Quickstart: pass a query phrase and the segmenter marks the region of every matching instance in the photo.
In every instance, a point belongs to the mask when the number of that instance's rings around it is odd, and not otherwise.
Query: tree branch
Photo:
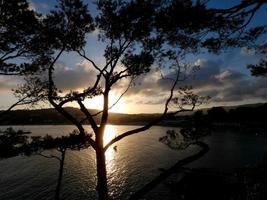
[[[191,111],[194,109],[195,105],[193,105],[191,109],[186,109],[175,111],[177,112],[168,113],[168,106],[173,97],[174,90],[179,80],[180,71],[180,67],[179,66],[176,78],[171,88],[169,97],[168,98],[165,103],[165,107],[164,111],[160,117],[152,121],[146,125],[142,127],[128,131],[125,132],[121,134],[115,138],[110,141],[104,148],[105,151],[112,145],[125,137],[141,132],[148,130],[150,128],[166,118],[167,117],[172,116],[181,112],[190,111]]]
[[[77,99],[77,101],[80,107],[82,112],[84,113],[88,120],[91,126],[95,133],[99,132],[98,131],[98,127],[94,119],[88,110],[84,105],[81,100],[82,99]]]
[[[61,102],[57,105],[62,106],[67,103],[77,100],[77,98],[84,98],[85,96],[90,94],[91,93],[95,92],[95,91],[97,88],[101,78],[101,74],[99,74],[98,73],[97,78],[93,87],[81,93],[77,94],[74,96],[72,96],[61,101]]]
[[[133,79],[131,79],[130,83],[129,83],[127,88],[125,90],[118,98],[112,105],[108,108],[109,110],[113,108],[121,99],[128,91],[133,81]],[[96,116],[102,113],[104,111],[100,111],[94,114],[92,114],[92,116]],[[83,122],[87,119],[83,119],[82,122]]]
[[[80,50],[82,51],[82,53],[79,51],[77,51],[78,54],[85,59],[91,63],[96,70],[98,70],[102,75],[103,71],[107,72],[106,69],[102,69],[102,70],[98,67],[94,61],[85,55],[85,53],[84,49]]]
[[[50,159],[51,158],[59,160],[57,161],[61,161],[61,159],[57,156],[51,155],[47,156],[49,155],[45,155],[40,152],[41,153],[36,154],[39,155],[45,158],[49,158]]]
[[[62,48],[62,49],[58,54],[51,64],[50,65],[48,71],[49,86],[48,99],[51,104],[52,105],[53,105],[56,110],[60,113],[67,119],[73,123],[77,127],[80,132],[81,135],[85,136],[85,131],[82,125],[69,113],[63,108],[54,101],[53,94],[53,88],[54,84],[53,79],[53,67],[55,63],[63,52],[64,50],[64,48]],[[96,147],[95,141],[93,139],[89,138],[88,137],[88,141],[93,148],[95,149]]]
[[[130,200],[136,200],[141,198],[150,191],[165,180],[174,173],[176,173],[185,165],[197,160],[203,156],[209,151],[209,147],[206,143],[198,141],[194,143],[192,143],[192,145],[196,145],[200,147],[202,149],[197,153],[180,160],[171,167],[163,172],[158,176],[148,183],[143,187],[133,194],[129,199]]]

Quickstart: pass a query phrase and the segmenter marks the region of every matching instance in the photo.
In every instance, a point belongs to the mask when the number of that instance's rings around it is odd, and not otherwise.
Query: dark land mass
[[[159,124],[165,126],[190,126],[193,124],[201,124],[201,126],[218,127],[266,127],[267,125],[267,119],[266,115],[267,111],[267,103],[263,104],[253,104],[230,107],[215,107],[201,110],[197,110],[186,115],[173,116],[168,118]],[[72,124],[54,109],[21,110],[14,110],[1,117],[1,125],[65,125]],[[132,114],[110,113],[108,123],[120,125],[143,125],[155,119],[161,115],[159,114]],[[79,109],[71,107],[66,107],[67,111],[73,115],[77,120],[84,120],[84,115]],[[101,113],[95,117],[95,118],[98,123],[100,121]],[[97,110],[90,110],[91,113],[97,113]]]
[[[24,110],[15,110],[10,112],[1,118],[1,125],[67,125],[72,124],[68,120],[54,109],[53,108],[49,109]],[[156,118],[161,114],[129,114],[113,113],[109,113],[109,123],[112,124],[143,124]],[[84,119],[85,117],[79,109],[71,107],[67,107],[66,110],[79,121]],[[101,118],[101,114],[94,117],[97,122],[99,122]],[[98,113],[98,110],[90,110],[91,113]],[[86,124],[89,122],[85,121],[84,123]]]
[[[199,168],[201,169],[184,168],[182,169],[183,173],[183,177],[179,180],[174,179],[163,182],[164,186],[169,190],[171,198],[168,199],[203,200],[201,199],[210,200],[242,200],[246,199],[259,200],[265,200],[267,197],[267,157],[264,157],[261,161],[252,166],[234,169],[230,172],[226,172],[216,171],[215,169]]]

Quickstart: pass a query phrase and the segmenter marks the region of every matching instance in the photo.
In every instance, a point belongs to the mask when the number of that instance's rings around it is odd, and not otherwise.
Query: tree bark
[[[56,189],[55,200],[59,200],[60,198],[60,192],[62,180],[63,172],[64,168],[65,152],[67,151],[63,150],[59,152],[61,152],[60,166],[59,171],[59,173],[58,180]]]
[[[101,200],[105,200],[109,199],[108,194],[107,177],[106,165],[105,160],[105,152],[102,147],[101,149],[96,149],[97,170],[97,188],[96,188],[98,192],[98,199]]]

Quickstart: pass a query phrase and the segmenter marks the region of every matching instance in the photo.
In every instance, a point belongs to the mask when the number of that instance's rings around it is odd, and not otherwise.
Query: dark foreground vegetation
[[[106,157],[105,152],[119,141],[135,134],[140,134],[158,124],[165,125],[186,123],[190,125],[178,133],[170,131],[160,140],[169,146],[174,147],[170,140],[182,135],[183,140],[178,144],[178,149],[183,149],[191,145],[197,145],[205,149],[205,145],[198,142],[198,137],[209,132],[207,127],[217,123],[216,118],[209,117],[213,112],[204,115],[198,112],[191,117],[176,118],[177,114],[189,111],[206,102],[210,98],[194,93],[191,86],[181,84],[200,68],[194,60],[190,61],[188,57],[197,56],[203,53],[220,53],[230,49],[244,47],[257,49],[258,38],[266,32],[266,27],[250,23],[259,9],[267,3],[265,0],[240,1],[228,7],[220,7],[209,5],[208,1],[144,0],[125,0],[95,1],[94,7],[87,5],[81,0],[59,0],[54,8],[50,8],[46,14],[39,13],[35,9],[31,9],[28,0],[1,0],[0,5],[0,75],[7,76],[19,77],[25,81],[12,91],[19,100],[7,109],[5,114],[16,106],[33,105],[44,103],[54,108],[51,115],[45,111],[31,111],[33,115],[24,111],[15,111],[7,115],[5,119],[1,119],[1,125],[12,124],[72,124],[78,130],[75,136],[56,138],[49,136],[45,138],[32,138],[29,142],[24,134],[10,129],[1,133],[2,158],[9,153],[6,157],[18,155],[24,151],[26,155],[32,152],[60,160],[59,176],[55,199],[59,200],[59,192],[66,149],[72,149],[77,137],[78,146],[86,144],[95,151],[96,187],[99,200],[107,200],[111,198],[108,182],[112,178],[107,175]],[[138,78],[145,76],[152,70],[162,70],[162,79],[168,86],[167,93],[163,97],[163,112],[156,116],[138,116],[118,119],[112,118],[110,111],[110,94],[115,91],[117,85],[127,85],[120,92],[120,99],[130,88],[134,86]],[[83,88],[62,88],[56,80],[58,65],[65,55],[73,55],[89,63],[88,70],[96,72],[85,80]],[[111,123],[131,123],[144,123],[141,127],[126,130],[106,144],[104,142],[106,124]],[[92,112],[86,108],[86,101],[98,96],[103,98],[103,108],[97,113]],[[51,148],[57,149],[61,153],[61,157],[43,155],[42,151]],[[95,49],[89,49],[88,44],[92,47],[101,46],[103,51],[96,57],[91,54]],[[263,62],[258,66],[251,66],[252,74],[262,74],[262,67]],[[77,104],[80,113],[74,114],[71,109],[65,107],[71,103]],[[87,121],[91,125],[92,133],[88,138],[84,125]],[[186,159],[193,162],[192,156],[179,161],[178,168],[185,164]],[[233,120],[234,124],[249,121],[244,119],[240,121],[239,114]],[[226,113],[227,118],[218,121],[227,124],[229,117]],[[63,80],[70,81],[63,74],[58,74]],[[214,116],[223,116],[217,109]],[[89,41],[88,36],[94,36],[95,40]],[[84,118],[79,118],[81,112]],[[99,58],[104,62],[98,63]],[[160,95],[161,91],[155,91]],[[253,116],[259,116],[257,112]]]
[[[164,186],[170,194],[170,199],[177,199],[194,200],[199,199],[212,200],[216,199],[217,200],[248,200],[246,199],[255,200],[263,200],[267,198],[267,158],[265,157],[262,161],[258,163],[253,166],[235,169],[231,172],[219,172],[213,169],[202,169],[182,168],[180,172],[184,173],[183,177],[179,180],[169,180],[164,182]]]

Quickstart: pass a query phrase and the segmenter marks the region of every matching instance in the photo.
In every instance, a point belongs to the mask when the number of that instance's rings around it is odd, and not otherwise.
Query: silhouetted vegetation
[[[66,148],[72,148],[73,142],[78,148],[82,139],[86,138],[86,144],[90,145],[95,151],[96,157],[97,185],[98,197],[102,200],[109,199],[105,152],[110,147],[123,138],[145,131],[153,126],[182,112],[190,111],[207,100],[207,98],[194,94],[191,87],[179,87],[179,83],[187,79],[188,72],[192,72],[198,68],[195,63],[188,63],[187,55],[195,55],[199,53],[208,51],[214,53],[234,47],[248,46],[256,40],[264,31],[264,26],[247,27],[255,13],[265,2],[261,1],[254,1],[250,2],[242,1],[237,5],[227,9],[209,8],[206,1],[199,1],[131,0],[120,1],[114,0],[96,2],[97,15],[92,17],[88,8],[82,0],[59,0],[56,8],[44,16],[39,15],[33,11],[29,10],[27,1],[20,1],[1,1],[1,11],[8,8],[7,12],[1,12],[2,18],[1,40],[1,58],[1,70],[7,74],[12,73],[21,75],[26,71],[31,73],[25,73],[25,84],[15,90],[15,95],[20,99],[25,99],[34,103],[41,101],[48,103],[61,115],[78,129],[79,135],[59,138],[34,138],[30,144],[25,145],[29,153],[37,152],[41,149],[58,148],[64,154]],[[127,79],[129,84],[118,100],[124,95],[138,77],[146,74],[156,65],[163,73],[163,80],[168,80],[170,85],[169,94],[165,98],[164,111],[158,116],[141,127],[123,132],[106,144],[104,144],[105,127],[109,121],[109,95],[116,84]],[[97,72],[92,83],[87,85],[84,90],[74,91],[62,91],[57,87],[54,76],[58,61],[64,53],[71,52],[90,63],[89,68]],[[100,65],[95,62],[95,58],[91,58],[85,47],[87,35],[92,33],[97,28],[97,38],[94,42],[104,46],[103,58],[104,64]],[[85,107],[85,101],[96,96],[102,96],[104,101],[102,110],[97,113],[93,113]],[[17,66],[6,62],[9,52],[28,58],[33,62],[27,63]],[[79,119],[64,106],[70,103],[74,103],[78,105],[83,118]],[[193,138],[197,139],[197,129],[186,129],[181,135]],[[85,121],[89,123],[95,137],[87,137],[84,125]],[[29,14],[33,19],[30,26],[26,20]],[[14,24],[15,31],[12,35],[12,30],[8,24]],[[173,72],[174,77],[165,77],[169,72]],[[6,43],[5,39],[10,39],[12,48]],[[176,137],[171,131],[167,136]],[[22,33],[22,40],[18,37],[18,33]],[[57,116],[48,120],[58,120]],[[95,119],[99,114],[99,122]],[[20,6],[19,11],[13,10]],[[198,140],[194,143],[201,145]],[[65,161],[63,156],[60,161]],[[19,12],[23,16],[17,16]],[[10,149],[17,145],[13,144]],[[7,19],[2,24],[3,19]],[[196,115],[196,119],[200,117]]]
[[[51,159],[55,159],[59,161],[59,169],[56,189],[55,192],[55,200],[60,200],[60,192],[64,166],[66,152],[68,149],[73,150],[79,150],[84,149],[90,147],[87,141],[92,136],[88,134],[84,136],[79,135],[77,131],[75,131],[67,136],[58,137],[54,137],[47,135],[43,137],[37,136],[29,136],[30,132],[25,132],[21,130],[16,131],[12,128],[8,128],[5,130],[0,132],[0,159],[4,159],[9,158],[20,155],[29,156],[34,155],[38,155],[47,158]],[[46,151],[53,150],[56,149],[60,155],[55,155],[47,154]]]
[[[20,130],[16,131],[15,130],[11,128],[7,128],[6,130],[1,130],[0,133],[0,159],[3,158],[7,158],[19,155],[21,153],[25,150],[25,145],[27,144],[28,136],[29,132],[24,132]]]
[[[266,129],[267,121],[266,117],[267,108],[267,104],[261,104],[263,105],[255,106],[242,106],[235,108],[231,108],[227,110],[222,107],[218,107],[210,109],[204,117],[207,120],[213,125],[223,125],[227,126],[227,125],[231,126],[250,127],[265,127]]]
[[[176,197],[171,199],[181,198],[187,200],[203,199],[210,200],[216,199],[221,200],[230,200],[228,199],[239,200],[249,199],[256,200],[261,200],[266,199],[267,183],[266,174],[267,172],[266,159],[265,157],[262,161],[250,167],[246,167],[234,170],[230,172],[225,172],[217,171],[213,169],[195,169],[185,167],[179,169],[185,174],[181,180],[177,181],[170,181],[164,184],[169,188],[170,194]]]
[[[263,77],[267,77],[267,61],[266,59],[262,59],[256,64],[251,64],[247,66],[250,70],[252,75],[254,76]],[[258,46],[253,49],[256,53],[260,54],[265,55],[267,54],[267,44],[266,42]]]

